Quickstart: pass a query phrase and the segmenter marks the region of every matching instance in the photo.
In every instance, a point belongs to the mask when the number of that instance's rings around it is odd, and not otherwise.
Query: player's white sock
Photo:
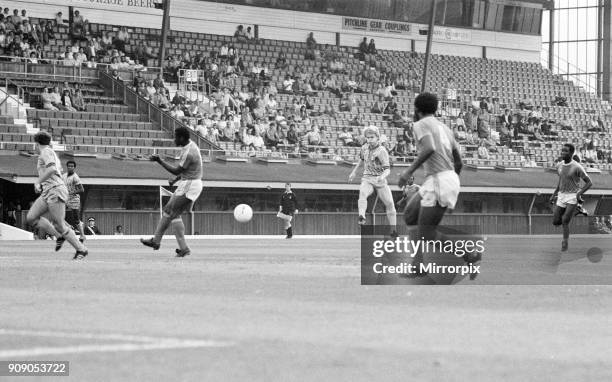
[[[358,210],[359,216],[361,216],[365,217],[367,206],[367,199],[358,198]]]
[[[184,250],[188,248],[186,243],[185,236],[185,229],[184,224],[181,218],[179,218],[172,221],[172,226],[174,230],[174,232],[179,248],[179,249]]]
[[[86,250],[86,248],[78,239],[76,235],[72,229],[68,228],[64,234],[63,235],[64,238],[78,251],[82,251]]]
[[[389,224],[393,229],[394,230],[395,230],[397,225],[396,212],[397,211],[393,210],[391,211],[387,211],[386,213]]]

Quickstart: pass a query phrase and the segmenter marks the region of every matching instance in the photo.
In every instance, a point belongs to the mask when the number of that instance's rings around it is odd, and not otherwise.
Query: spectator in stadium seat
[[[384,98],[382,94],[380,94],[378,100],[372,105],[371,110],[370,108],[371,113],[375,113],[382,114],[385,109],[386,105],[384,101]]]
[[[483,112],[486,116],[486,114],[489,113],[489,109],[490,105],[489,97],[482,97],[480,101],[479,106],[482,114]]]
[[[526,110],[532,110],[534,106],[533,101],[532,99],[527,96],[527,94],[524,94],[523,99],[518,103],[518,107],[522,110],[528,109]]]
[[[285,70],[287,69],[289,65],[288,65],[286,57],[284,52],[279,52],[279,54],[276,60],[275,65],[275,69]]]
[[[465,128],[465,126],[461,125],[455,125],[453,129],[454,135],[456,140],[460,142],[464,142],[467,137],[467,134]]]
[[[309,60],[315,60],[316,58],[317,47],[317,43],[313,35],[313,32],[310,32],[306,40],[306,50],[304,55],[304,59]]]
[[[239,42],[247,42],[248,38],[245,30],[243,25],[239,25],[236,30],[234,34],[234,38]]]
[[[504,125],[509,128],[513,123],[513,118],[511,114],[511,110],[507,108],[504,110],[504,114],[500,116],[500,123]]]
[[[562,93],[559,93],[555,98],[554,103],[555,105],[563,107],[567,107],[568,106],[567,101],[567,99],[560,94]]]
[[[369,53],[369,47],[367,39],[367,37],[364,37],[358,48],[359,54],[358,52],[357,58],[361,60],[361,61],[365,61],[366,57]]]
[[[68,27],[66,23],[64,21],[63,14],[62,12],[58,12],[55,17],[54,19],[55,27],[57,28],[57,32],[61,33],[62,31]]]
[[[307,145],[320,145],[321,143],[321,136],[318,128],[316,124],[312,124],[314,125],[311,125],[311,129],[305,136]]]
[[[19,16],[19,11],[18,9],[14,9],[13,11],[13,15],[11,16],[11,20],[14,25],[16,26],[22,22],[22,19],[20,15]]]
[[[67,56],[63,59],[62,64],[64,66],[70,66],[74,67],[75,66],[79,66],[79,64],[76,58],[78,57],[78,54],[76,53],[70,53],[65,55]]]
[[[383,113],[386,114],[393,114],[398,110],[398,106],[392,96],[386,105]]]
[[[126,27],[122,26],[116,36],[113,42],[113,46],[120,51],[125,52],[125,46],[130,43],[129,42],[130,37]]]
[[[36,52],[31,52],[30,55],[30,59],[29,57],[28,62],[34,64],[38,64],[38,59],[36,55]]]
[[[587,131],[598,132],[603,130],[601,129],[596,116],[592,116],[587,125],[586,128]]]
[[[478,133],[470,128],[468,127],[467,129],[465,143],[467,145],[476,145],[476,143],[480,141],[478,137]]]
[[[532,110],[529,114],[529,120],[531,120],[540,121],[543,117],[542,113],[541,106],[536,106],[535,110]]]
[[[534,133],[533,133],[535,140],[543,142],[545,141],[544,137],[542,136],[541,129],[540,127],[536,126],[534,129]]]
[[[74,112],[78,111],[73,107],[72,102],[70,91],[66,89],[62,93],[61,99],[62,105],[64,110]]]
[[[78,111],[85,111],[86,109],[85,103],[81,89],[77,89],[74,94],[73,98],[72,99],[72,106]]]
[[[489,158],[489,151],[487,147],[487,143],[485,139],[482,139],[479,144],[478,151],[477,149],[478,157],[479,159],[483,159],[488,160]]]
[[[107,31],[102,38],[100,42],[100,44],[101,48],[107,51],[112,49],[113,47],[113,33],[109,31]],[[169,57],[170,58],[173,56]]]
[[[558,136],[558,132],[555,129],[552,121],[546,119],[542,121],[541,128],[542,134],[546,136],[550,136],[553,137]]]
[[[399,157],[405,157],[409,155],[408,147],[407,143],[404,138],[400,136],[396,144],[391,151],[392,155]]]
[[[403,73],[399,73],[395,79],[394,82],[394,86],[396,90],[407,90],[409,86],[408,82],[405,77]]]
[[[88,32],[89,25],[88,20],[84,19],[78,10],[75,10],[74,13],[73,20],[71,28],[71,36],[73,40],[86,40],[86,36],[88,35],[89,31]]]
[[[49,93],[50,88],[43,88],[43,93],[41,94],[41,98],[43,105],[43,109],[48,110],[56,111],[60,110],[54,105],[54,98],[50,92]]]
[[[345,146],[351,146],[353,143],[353,137],[351,133],[348,129],[348,127],[344,126],[338,136],[338,140],[341,141],[342,145]]]

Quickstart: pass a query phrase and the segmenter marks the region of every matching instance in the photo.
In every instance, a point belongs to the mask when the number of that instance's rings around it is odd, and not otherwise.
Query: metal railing
[[[188,126],[151,103],[150,101],[140,96],[133,90],[122,82],[114,79],[106,72],[99,71],[100,84],[108,90],[112,97],[122,100],[124,104],[128,106],[131,112],[138,114],[146,115],[148,120],[161,129],[172,134],[177,127],[186,127],[190,132],[191,138],[200,148],[216,150],[221,150],[221,148],[202,137]]]
[[[597,94],[597,82],[596,75],[587,72],[575,65],[570,63],[566,60],[556,55],[554,56],[553,73],[563,77],[564,79],[573,81],[580,87],[584,87],[585,91],[589,92],[593,94]],[[542,61],[546,64],[548,64],[548,54],[549,50],[543,47],[543,55],[547,59]],[[582,76],[587,76],[588,80],[587,83],[579,77]],[[591,77],[595,77],[594,86],[591,82]],[[565,69],[565,73],[561,72]],[[556,64],[561,62],[561,65]]]
[[[24,89],[7,78],[5,78],[4,83],[4,89],[0,89],[0,115],[10,115],[18,119],[21,117],[21,112],[23,108],[23,110],[25,115],[25,107],[23,104],[25,97],[25,93]],[[16,88],[18,94],[14,95],[9,92],[9,86]],[[12,100],[17,109],[16,114],[12,113],[14,110],[9,103],[11,99]]]
[[[112,64],[102,63],[95,63],[95,67],[89,67],[85,65],[81,65],[69,66],[64,64],[62,60],[50,59],[37,59],[37,62],[32,62],[32,59],[22,57],[10,56],[0,56],[0,73],[17,77],[24,74],[26,78],[39,77],[77,81],[88,80],[98,80],[98,70],[107,71],[113,71]],[[120,75],[129,77],[124,79],[129,80],[133,80],[133,73],[138,72],[151,73],[156,76],[157,74],[162,72],[162,68],[156,67],[135,67],[128,69],[117,69]]]

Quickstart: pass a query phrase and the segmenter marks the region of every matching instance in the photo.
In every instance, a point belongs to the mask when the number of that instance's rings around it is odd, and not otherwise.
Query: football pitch
[[[72,261],[72,251],[65,248],[55,254],[52,241],[1,242],[0,259],[0,360],[69,360],[70,377],[0,377],[0,380],[150,381],[516,381],[536,380],[565,381],[612,381],[612,247],[609,236],[577,236],[570,239],[570,251],[561,257],[559,236],[499,236],[487,238],[487,250],[478,279],[451,286],[400,285],[396,286],[360,286],[360,241],[356,238],[305,239],[239,238],[190,240],[193,255],[182,259],[172,258],[176,242],[166,238],[158,252],[142,246],[135,240],[88,240],[90,254],[84,261]],[[603,260],[594,264],[585,255],[591,247],[603,249]]]

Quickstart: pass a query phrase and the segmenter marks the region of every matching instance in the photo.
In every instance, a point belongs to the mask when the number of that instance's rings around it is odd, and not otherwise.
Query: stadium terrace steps
[[[138,138],[93,136],[71,135],[63,135],[63,139],[62,143],[68,145],[93,145],[116,146],[120,147],[123,146],[146,147],[175,147],[173,139],[152,139]]]
[[[173,157],[180,155],[180,148],[174,147],[144,147],[117,145],[113,146],[105,145],[83,144],[65,144],[66,151],[75,153],[104,154],[116,154],[139,155],[145,156],[154,154],[165,155]]]
[[[109,121],[84,120],[76,119],[41,118],[39,118],[39,126],[43,128],[54,128],[58,127],[73,128],[82,128],[105,129],[147,130],[154,130],[153,124],[149,122],[131,122]]]
[[[28,118],[33,119],[47,118],[66,119],[77,119],[93,121],[108,121],[131,122],[146,122],[146,116],[142,116],[138,114],[123,113],[92,112],[80,112],[60,111],[56,111],[36,109],[28,109],[27,112]]]
[[[144,130],[122,129],[108,129],[86,128],[78,128],[72,127],[59,126],[51,128],[54,136],[82,136],[105,137],[130,138],[136,138],[153,139],[157,140],[162,139],[170,139],[170,134],[157,130]]]

